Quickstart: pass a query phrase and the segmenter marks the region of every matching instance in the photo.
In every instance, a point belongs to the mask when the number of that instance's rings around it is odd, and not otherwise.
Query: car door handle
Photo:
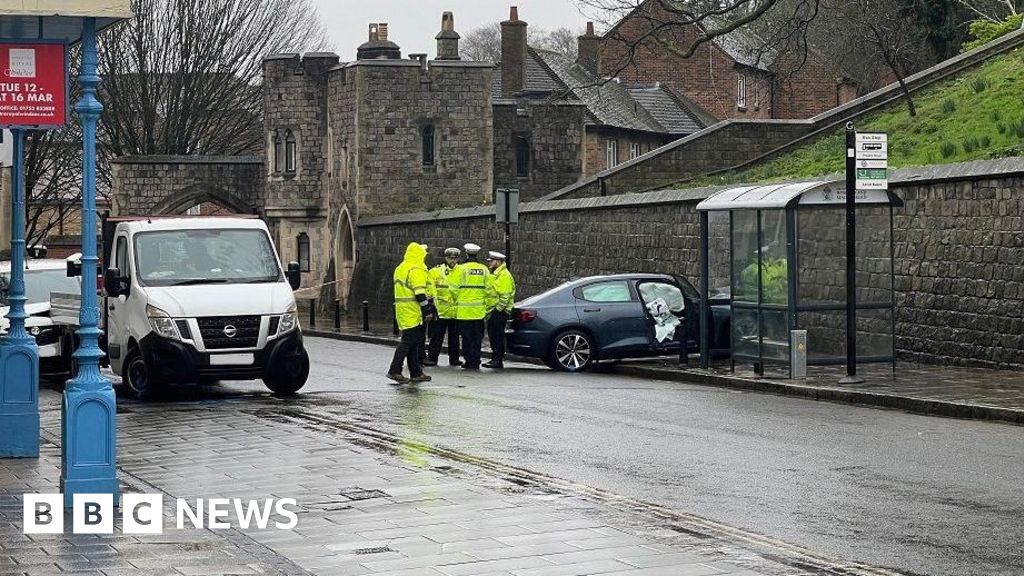
[[[597,312],[601,311],[601,307],[588,307],[583,309],[584,312]]]

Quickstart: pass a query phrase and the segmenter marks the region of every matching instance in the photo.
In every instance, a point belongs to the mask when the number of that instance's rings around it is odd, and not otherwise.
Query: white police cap
[[[475,244],[471,243],[464,244],[464,250],[469,254],[477,254],[481,249],[481,247]]]
[[[503,254],[499,252],[494,251],[490,251],[488,255],[488,259],[491,260],[505,260],[506,256]]]

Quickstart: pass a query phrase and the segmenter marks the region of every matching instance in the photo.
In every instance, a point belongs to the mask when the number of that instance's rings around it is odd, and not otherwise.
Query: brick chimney
[[[593,22],[587,22],[586,33],[582,36],[578,37],[578,54],[577,61],[580,66],[595,74],[600,74],[601,63],[600,46],[600,37],[595,34]]]
[[[459,57],[459,33],[455,31],[455,16],[450,12],[445,12],[441,17],[441,31],[434,37],[437,41],[437,60],[462,60]]]
[[[359,60],[382,59],[401,59],[401,51],[398,45],[388,40],[388,23],[370,23],[369,28],[368,41],[357,48],[357,57]]]
[[[508,98],[526,89],[527,77],[527,22],[519,20],[517,6],[511,6],[509,20],[501,22],[501,64],[502,96]]]

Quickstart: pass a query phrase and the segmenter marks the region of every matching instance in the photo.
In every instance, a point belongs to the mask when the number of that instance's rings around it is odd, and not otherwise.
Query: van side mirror
[[[301,284],[301,270],[298,262],[293,261],[288,263],[287,268],[286,277],[289,284],[293,290],[298,290]]]
[[[120,270],[116,268],[109,268],[104,272],[103,281],[103,287],[108,296],[115,297],[122,295],[127,295],[129,291],[129,287],[127,278],[123,277]]]

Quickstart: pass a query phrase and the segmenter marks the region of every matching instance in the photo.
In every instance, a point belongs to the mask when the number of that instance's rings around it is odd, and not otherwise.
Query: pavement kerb
[[[617,364],[611,367],[612,373],[627,376],[663,380],[766,393],[807,398],[815,400],[880,408],[895,409],[922,415],[1001,422],[1024,425],[1024,410],[953,402],[943,400],[903,396],[859,390],[850,390],[786,382],[780,382],[675,370],[668,370],[642,366]],[[398,338],[367,334],[342,333],[324,330],[306,329],[303,333],[309,336],[390,346],[396,346]],[[515,361],[541,364],[537,359],[514,357]],[[483,351],[482,356],[489,357],[489,352]]]

